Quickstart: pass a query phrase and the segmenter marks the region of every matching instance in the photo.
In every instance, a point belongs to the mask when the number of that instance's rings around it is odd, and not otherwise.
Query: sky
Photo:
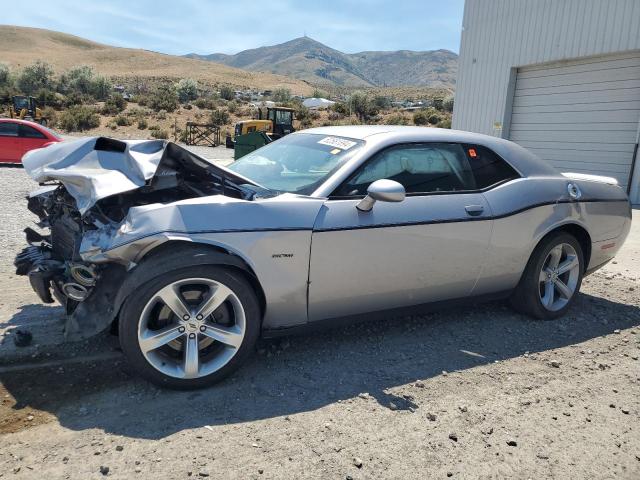
[[[181,0],[177,1],[151,0],[61,0],[53,1],[31,0],[11,3],[11,7],[2,9],[0,23],[36,27],[65,32],[110,45],[144,49],[173,54],[200,53],[236,53],[242,50],[280,43],[306,35],[340,51],[351,53],[366,50],[431,50],[443,48],[458,53],[464,0],[323,0],[316,1],[296,0],[270,0],[266,2],[243,0]]]

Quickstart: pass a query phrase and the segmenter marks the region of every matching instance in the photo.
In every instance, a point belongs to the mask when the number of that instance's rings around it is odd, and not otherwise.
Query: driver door
[[[384,150],[368,161],[327,200],[318,215],[313,229],[309,279],[309,321],[353,315],[462,297],[470,295],[479,276],[489,244],[491,231],[490,207],[481,193],[476,191],[472,173],[463,146],[455,144],[406,144]],[[362,213],[356,207],[372,182],[384,178],[395,180],[403,184],[407,193],[405,200],[398,203],[376,202],[371,211]]]

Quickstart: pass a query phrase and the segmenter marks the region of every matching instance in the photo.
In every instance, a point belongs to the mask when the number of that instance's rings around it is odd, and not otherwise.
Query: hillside
[[[115,47],[94,42],[68,34],[48,30],[14,26],[0,25],[0,62],[8,63],[11,69],[21,68],[38,60],[44,60],[53,65],[56,70],[61,71],[77,65],[91,65],[95,71],[108,76],[129,77],[133,76],[182,78],[189,77],[208,83],[227,83],[238,86],[272,89],[279,87],[289,88],[292,92],[300,94],[310,94],[314,88],[302,81],[268,73],[251,72],[220,64],[185,57],[164,54],[138,49]]]
[[[302,37],[278,45],[262,47],[243,51],[235,55],[215,54],[205,55],[189,54],[185,57],[214,62],[255,72],[267,72],[293,77],[313,83],[324,83],[352,87],[391,86],[418,86],[454,89],[457,70],[457,54],[446,50],[418,52],[405,50],[385,52],[368,51],[351,54],[342,53],[308,37]]]

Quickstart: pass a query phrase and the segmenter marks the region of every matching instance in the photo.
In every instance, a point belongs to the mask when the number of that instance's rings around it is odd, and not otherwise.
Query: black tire
[[[253,288],[241,274],[232,269],[214,265],[196,265],[176,269],[146,280],[134,295],[130,295],[125,302],[120,314],[119,329],[119,338],[122,349],[129,363],[136,373],[157,385],[174,389],[187,390],[207,387],[222,380],[238,369],[254,350],[261,329],[261,313],[258,301]],[[244,310],[246,319],[245,334],[241,344],[234,356],[220,369],[208,375],[190,379],[172,377],[159,371],[147,361],[138,343],[138,327],[145,304],[163,287],[179,280],[189,278],[207,278],[223,284],[230,288],[240,301]]]
[[[580,288],[585,268],[583,250],[575,237],[565,232],[558,232],[547,235],[535,248],[529,260],[519,283],[510,299],[511,306],[519,312],[540,320],[549,320],[557,318],[565,314],[575,301]],[[579,265],[578,280],[572,296],[564,307],[554,311],[548,309],[543,305],[539,293],[540,286],[539,275],[544,263],[552,248],[562,244],[570,244],[576,252]]]

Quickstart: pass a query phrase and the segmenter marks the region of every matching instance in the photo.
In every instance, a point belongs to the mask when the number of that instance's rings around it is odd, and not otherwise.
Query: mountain
[[[301,37],[281,44],[242,51],[233,55],[215,53],[208,55],[189,54],[185,57],[209,61],[256,72],[268,72],[292,77],[318,84],[326,83],[354,87],[389,86],[422,86],[454,89],[457,70],[457,54],[447,50],[424,51],[420,52],[404,50],[398,51],[370,51],[348,54],[336,50],[308,37]]]
[[[8,64],[11,69],[19,69],[38,60],[43,60],[49,63],[59,72],[80,65],[91,65],[96,72],[109,76],[126,77],[159,77],[178,78],[189,77],[208,83],[227,83],[235,86],[268,89],[283,87],[299,94],[311,94],[314,88],[302,81],[270,73],[252,72],[220,64],[180,56],[163,54],[145,50],[116,47],[102,44],[64,33],[42,29],[4,25],[0,25],[0,62]]]

